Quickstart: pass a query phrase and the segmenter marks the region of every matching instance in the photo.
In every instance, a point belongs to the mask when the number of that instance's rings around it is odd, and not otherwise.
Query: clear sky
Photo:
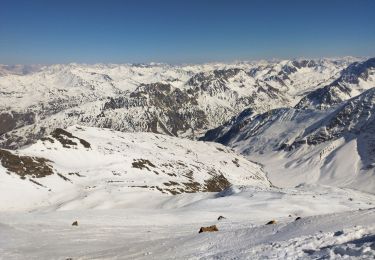
[[[113,63],[139,62],[192,63],[257,59],[336,56],[375,56],[375,0],[267,0],[249,0],[245,1],[233,0],[132,0],[86,0],[0,0],[0,64],[42,64],[75,62],[84,63],[108,62]]]

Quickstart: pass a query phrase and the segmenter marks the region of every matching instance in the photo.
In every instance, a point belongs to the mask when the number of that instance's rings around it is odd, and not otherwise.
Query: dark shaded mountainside
[[[342,71],[340,77],[334,81],[330,84],[324,87],[311,92],[303,98],[302,97],[301,101],[294,107],[298,109],[309,108],[324,109],[338,104],[360,93],[363,89],[361,83],[369,81],[374,82],[370,78],[374,76],[375,62],[375,58],[370,59],[363,62],[357,62],[352,64]]]

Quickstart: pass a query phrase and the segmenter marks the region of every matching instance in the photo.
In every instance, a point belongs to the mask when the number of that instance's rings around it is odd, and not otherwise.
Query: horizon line
[[[290,58],[272,58],[236,59],[229,61],[223,61],[218,60],[214,61],[196,62],[187,62],[173,63],[157,61],[141,62],[84,62],[74,61],[68,62],[46,63],[0,63],[0,66],[42,66],[65,65],[142,65],[155,66],[159,65],[176,66],[202,65],[219,64],[234,64],[241,63],[264,62],[276,62],[287,61],[310,60],[331,60],[354,59],[368,59],[374,57],[370,55],[362,56],[347,55],[343,56],[330,56],[312,57],[302,56]]]

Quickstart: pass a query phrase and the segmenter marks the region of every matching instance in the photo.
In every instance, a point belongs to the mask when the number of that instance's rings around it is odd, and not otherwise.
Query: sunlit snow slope
[[[12,209],[17,210],[52,205],[59,209],[107,208],[120,207],[125,197],[131,192],[143,193],[148,196],[155,194],[176,194],[188,192],[220,191],[232,185],[252,185],[260,187],[266,187],[271,186],[260,166],[247,160],[220,144],[198,142],[194,141],[150,133],[123,133],[108,129],[102,129],[78,126],[73,126],[65,130],[57,129],[49,136],[26,148],[15,151],[0,150],[0,184],[1,210]]]

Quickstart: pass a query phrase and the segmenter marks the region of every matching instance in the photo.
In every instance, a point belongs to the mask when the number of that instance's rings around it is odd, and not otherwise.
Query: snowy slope
[[[375,87],[358,96],[344,102],[334,109],[324,110],[300,110],[289,108],[272,110],[260,115],[255,115],[244,112],[232,121],[223,126],[208,132],[203,139],[216,141],[228,145],[249,158],[263,164],[272,182],[276,185],[292,187],[301,183],[319,183],[342,187],[350,187],[374,193],[375,187],[374,169],[375,155],[373,148],[374,141]]]
[[[148,196],[155,194],[177,194],[187,192],[197,192],[220,191],[232,185],[252,185],[260,187],[266,187],[270,185],[260,166],[247,160],[225,147],[218,144],[198,142],[150,133],[122,133],[111,130],[77,126],[72,126],[66,130],[58,129],[49,136],[28,147],[12,152],[0,150],[1,165],[0,172],[0,195],[2,199],[1,210],[16,210],[32,208],[36,205],[43,206],[52,205],[59,209],[109,208],[121,206],[122,202],[129,192],[135,191]]]

